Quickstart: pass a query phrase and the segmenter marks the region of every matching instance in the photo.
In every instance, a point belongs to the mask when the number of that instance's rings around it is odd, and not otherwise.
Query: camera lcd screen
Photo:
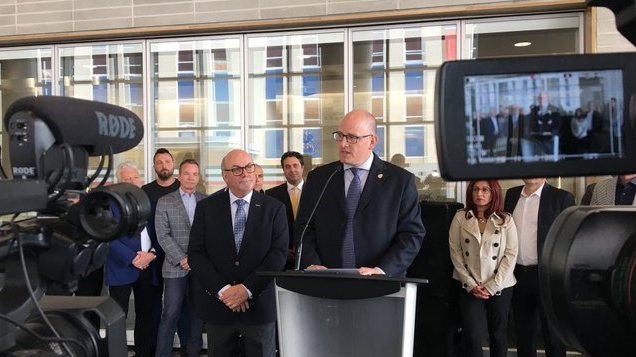
[[[628,56],[632,63],[636,62],[636,55],[619,54],[602,56],[580,55],[447,62],[441,68],[438,77],[438,112],[436,126],[441,175],[447,179],[460,179],[571,176],[628,172],[636,172],[634,154],[628,141],[634,137],[626,110],[633,90],[626,87],[625,81],[633,71],[628,61],[618,64]]]

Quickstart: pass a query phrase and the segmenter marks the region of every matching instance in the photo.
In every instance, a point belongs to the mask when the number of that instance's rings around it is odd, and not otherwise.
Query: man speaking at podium
[[[372,152],[378,140],[376,133],[376,120],[372,114],[363,110],[353,110],[344,116],[337,131],[332,134],[338,146],[339,160],[319,167],[309,173],[300,202],[294,231],[298,258],[297,267],[307,269],[352,268],[363,275],[384,274],[396,277],[403,277],[420,249],[425,233],[413,174],[402,168],[382,160]]]

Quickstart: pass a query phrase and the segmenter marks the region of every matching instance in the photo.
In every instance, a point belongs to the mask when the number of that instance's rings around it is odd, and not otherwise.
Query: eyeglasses
[[[341,141],[346,138],[347,143],[352,144],[356,144],[359,140],[364,138],[373,136],[373,134],[370,134],[362,136],[358,136],[350,134],[345,134],[339,131],[337,131],[332,133],[335,141]]]
[[[477,193],[481,192],[485,194],[490,194],[491,192],[491,188],[489,187],[473,187],[472,190],[472,192],[476,194]]]
[[[256,165],[254,163],[250,163],[243,167],[237,166],[236,165],[229,169],[224,169],[222,170],[227,172],[232,171],[233,175],[238,176],[242,175],[243,171],[250,174],[254,172],[255,172]]]

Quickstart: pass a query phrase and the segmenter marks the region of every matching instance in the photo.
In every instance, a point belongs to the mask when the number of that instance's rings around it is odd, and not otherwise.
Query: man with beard
[[[158,241],[155,229],[155,212],[158,199],[169,193],[176,191],[181,185],[174,175],[174,159],[171,153],[165,148],[158,148],[153,157],[153,167],[156,174],[156,180],[142,186],[142,188],[149,198],[151,206],[151,213],[148,220],[147,229],[151,242],[151,251],[156,255],[156,259],[151,263],[149,268],[151,272],[153,285],[157,287],[158,292],[148,304],[152,304],[153,314],[153,352],[156,345],[156,339],[158,332],[158,327],[161,319],[162,303],[162,293],[163,283],[161,275],[161,269],[164,259],[164,252]],[[178,331],[180,341],[187,341],[187,334],[183,332],[181,327]],[[179,323],[179,327],[184,326],[182,317]],[[183,315],[187,316],[185,312]]]

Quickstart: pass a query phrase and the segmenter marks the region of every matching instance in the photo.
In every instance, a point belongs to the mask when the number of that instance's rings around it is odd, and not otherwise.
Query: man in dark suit
[[[561,125],[561,114],[559,108],[549,103],[548,93],[542,91],[537,97],[537,104],[532,109],[530,114],[531,132],[534,142],[534,155],[548,155],[556,159],[559,152],[559,140]]]
[[[137,357],[152,357],[154,346],[152,331],[153,327],[153,306],[150,302],[160,294],[155,277],[149,267],[156,259],[155,253],[151,252],[152,245],[146,228],[141,233],[132,237],[124,236],[110,242],[105,270],[106,284],[109,288],[109,294],[120,306],[127,316],[128,312],[130,293],[134,292],[135,312],[134,337],[134,348]],[[142,183],[136,166],[129,162],[124,162],[118,166],[116,174],[118,182],[127,182],[141,187]],[[120,212],[113,212],[113,216],[118,216]]]
[[[198,203],[190,235],[188,258],[192,274],[201,285],[201,290],[194,293],[194,312],[207,323],[208,343],[215,357],[236,356],[239,334],[243,337],[246,357],[273,357],[275,353],[275,330],[276,310],[273,279],[256,275],[260,271],[283,271],[289,237],[285,207],[280,201],[254,191],[254,164],[248,152],[238,149],[229,152],[222,160],[222,176],[228,189],[205,198]]]
[[[523,138],[524,120],[525,120],[520,108],[517,104],[513,104],[510,108],[510,113],[507,117],[507,129],[508,133],[507,135],[508,139],[507,143],[506,156],[509,158],[516,158],[520,157],[522,153],[521,146],[521,139]]]
[[[294,151],[287,151],[281,157],[281,166],[284,172],[285,182],[268,190],[266,194],[275,198],[282,202],[286,207],[289,230],[290,243],[288,247],[286,269],[293,269],[295,260],[295,251],[293,238],[294,236],[293,229],[295,220],[304,182],[303,178],[304,162],[302,154]]]
[[[487,156],[493,157],[495,153],[496,144],[499,133],[499,126],[498,119],[495,112],[493,107],[489,112],[487,117],[482,117],[479,122],[480,128],[480,133],[483,137],[483,141],[482,146],[485,151]]]
[[[340,160],[318,167],[309,173],[304,189],[296,221],[295,234],[301,256],[300,267],[311,269],[338,268],[357,268],[361,275],[384,274],[403,277],[420,249],[425,233],[421,217],[417,191],[413,174],[404,169],[382,160],[372,152],[378,140],[376,133],[376,120],[372,114],[363,110],[354,110],[343,117],[338,130],[332,134],[338,146]],[[306,233],[301,234],[306,226]],[[315,207],[314,215],[310,217]]]
[[[514,272],[517,283],[513,289],[512,305],[517,337],[517,355],[521,357],[536,357],[536,328],[540,319],[547,357],[565,357],[565,347],[550,330],[546,316],[540,299],[539,290],[538,266],[544,241],[553,222],[560,213],[566,208],[574,205],[574,196],[569,192],[552,186],[547,183],[545,178],[529,178],[524,180],[524,185],[511,188],[507,191],[504,206],[505,211],[512,212],[517,229],[519,242],[519,251]]]

